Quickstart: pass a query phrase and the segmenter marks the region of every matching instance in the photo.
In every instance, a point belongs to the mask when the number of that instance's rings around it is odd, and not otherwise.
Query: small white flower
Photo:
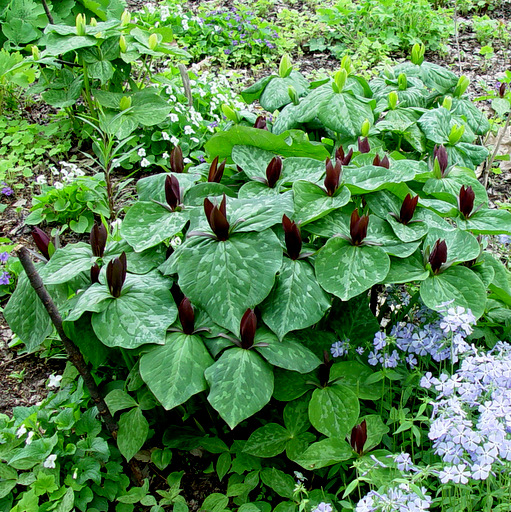
[[[173,136],[172,136],[170,140],[171,144],[175,145],[173,146],[178,146],[179,144],[179,139],[177,137]]]
[[[162,155],[163,160],[164,159],[168,159],[169,158],[169,154],[168,152],[164,152]]]
[[[50,455],[49,455],[43,464],[43,467],[50,469],[54,469],[56,467],[55,463],[57,456],[58,455],[52,454]]]
[[[32,441],[32,437],[36,434],[35,433],[34,431],[30,431],[27,436],[26,440],[25,441],[26,445],[30,445]]]
[[[182,242],[181,238],[178,235],[170,240],[170,244],[173,249],[177,248]]]
[[[191,163],[192,162],[190,158],[184,158],[183,161],[185,164]]]
[[[121,225],[122,225],[122,221],[121,219],[117,219],[111,223],[111,226],[112,230],[120,229]]]
[[[190,140],[198,144],[200,142],[198,138],[194,137],[191,137]]]
[[[45,176],[43,175],[41,175],[36,178],[36,183],[39,185],[45,185],[47,184],[47,180]]]
[[[54,185],[55,189],[60,190],[64,188],[64,185],[61,183],[57,181],[58,182],[54,182],[53,187]]]
[[[21,438],[27,431],[25,426],[24,425],[20,425],[22,426],[17,430],[16,434],[17,438]]]
[[[178,122],[179,120],[179,119],[178,115],[174,113],[170,113],[169,116],[171,122]],[[162,131],[162,135],[163,137],[163,133]],[[166,139],[164,140],[168,140],[170,139]]]
[[[189,27],[188,23],[184,18],[182,21],[182,26],[185,31],[188,31]]]
[[[56,388],[60,387],[60,383],[62,379],[62,375],[53,375],[53,374],[49,376],[49,377],[47,385],[48,388]]]
[[[193,129],[190,125],[186,125],[184,128],[184,131],[185,135],[191,135],[195,134],[194,130]]]
[[[75,468],[73,473],[72,478],[76,480],[78,473],[78,472],[77,468]]]
[[[143,158],[140,163],[141,167],[148,167],[150,165],[150,161],[146,158]]]
[[[146,156],[146,152],[144,148],[140,148],[137,153],[139,157],[144,157]]]

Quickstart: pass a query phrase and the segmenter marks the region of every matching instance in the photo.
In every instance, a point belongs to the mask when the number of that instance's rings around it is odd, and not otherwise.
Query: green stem
[[[394,315],[392,315],[391,320],[388,324],[386,328],[386,332],[390,331],[391,328],[399,322],[403,320],[409,312],[417,303],[421,294],[418,289],[411,298],[409,302],[405,307],[401,309]]]
[[[83,66],[84,84],[85,98],[89,108],[91,116],[98,120],[97,113],[92,99],[91,90],[87,69],[87,65],[83,59]]]

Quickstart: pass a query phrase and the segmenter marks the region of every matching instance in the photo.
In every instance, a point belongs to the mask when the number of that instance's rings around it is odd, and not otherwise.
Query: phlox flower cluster
[[[479,352],[474,346],[464,355],[459,370],[453,375],[442,374],[438,379],[429,372],[421,379],[421,387],[433,390],[437,395],[433,405],[432,421],[428,436],[432,440],[435,453],[441,457],[445,465],[439,476],[442,483],[451,482],[465,484],[469,479],[485,480],[494,472],[499,472],[506,468],[509,472],[511,459],[511,344],[500,342],[489,352]]]
[[[9,285],[10,281],[10,275],[8,271],[3,270],[1,266],[0,268],[0,285]],[[1,252],[0,255],[0,265],[4,265],[8,260],[10,256],[8,252]]]
[[[432,498],[426,494],[426,488],[421,488],[422,496],[411,490],[408,483],[403,483],[398,486],[389,489],[385,492],[371,491],[357,503],[356,512],[419,512],[427,510],[430,506]]]
[[[403,361],[413,368],[418,364],[418,358],[429,356],[438,363],[449,358],[453,364],[458,361],[460,355],[468,350],[469,346],[465,340],[466,336],[472,333],[472,326],[475,322],[475,318],[470,311],[460,306],[452,307],[445,305],[440,317],[436,312],[422,308],[416,313],[415,322],[401,322],[393,326],[388,337],[384,332],[377,332],[373,341],[373,349],[369,354],[368,363],[374,366],[379,363],[388,368],[393,368]]]

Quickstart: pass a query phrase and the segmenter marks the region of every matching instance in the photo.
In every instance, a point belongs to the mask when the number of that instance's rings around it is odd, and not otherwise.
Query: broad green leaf
[[[288,402],[284,408],[283,414],[284,424],[288,432],[294,437],[307,431],[311,424],[308,415],[308,408],[310,397],[308,396],[303,396],[298,399]]]
[[[349,189],[344,186],[340,186],[333,196],[329,196],[324,189],[310,182],[300,180],[293,183],[293,192],[296,212],[294,218],[298,222],[302,225],[312,222],[326,215],[332,211],[340,208],[347,204],[351,197]]]
[[[275,367],[274,371],[275,377],[274,398],[280,401],[292,401],[302,396],[315,386],[309,383],[312,380],[310,375],[305,374],[301,374],[297,372],[284,370]]]
[[[227,507],[229,502],[229,498],[223,494],[217,493],[212,493],[206,498],[200,508],[201,512],[223,512]]]
[[[465,126],[465,131],[461,138],[461,142],[471,143],[475,139],[475,135],[467,124],[459,117],[453,116],[451,112],[442,107],[426,111],[418,121],[418,124],[428,139],[436,144],[449,144],[449,137],[451,130],[454,126]]]
[[[185,194],[183,202],[187,205],[203,207],[204,199],[214,196],[221,196],[225,193],[229,197],[236,197],[237,195],[233,189],[220,183],[204,182],[206,183],[199,183],[188,189]]]
[[[62,55],[70,51],[88,47],[95,46],[98,41],[95,37],[87,36],[62,36],[56,33],[52,32],[48,34],[45,42],[47,52],[53,55]]]
[[[306,260],[292,260],[288,258],[284,258],[273,289],[261,307],[263,320],[277,335],[281,339],[290,331],[306,328],[318,322],[330,307],[330,298],[317,283],[313,267]]]
[[[39,439],[37,439],[31,443],[22,447],[15,448],[14,450],[10,451],[6,459],[9,466],[18,470],[25,470],[30,469],[36,465],[45,461],[47,457],[51,454],[58,441],[58,436],[56,432],[51,438],[46,437]]]
[[[339,385],[343,387],[347,387],[351,389],[358,398],[365,400],[371,400],[375,401],[381,398],[383,391],[382,385],[379,383],[366,384],[367,379],[374,374],[373,370],[369,367],[356,361],[341,361],[333,364],[330,371],[330,381],[338,379],[333,385],[334,387]]]
[[[106,397],[105,396],[105,401],[109,409],[111,414],[113,415],[120,410],[136,407],[138,404],[128,393],[121,389],[115,389],[110,391]]]
[[[8,495],[13,488],[17,486],[18,480],[18,474],[16,470],[3,463],[0,463],[0,499]]]
[[[239,189],[238,194],[238,199],[247,199],[249,198],[253,200],[258,201],[265,196],[277,196],[282,197],[281,195],[280,188],[278,182],[272,189],[265,183],[257,181],[251,181],[246,183]]]
[[[359,416],[360,408],[359,401],[356,394],[348,387],[341,385],[333,386],[314,390],[309,406],[309,418],[314,428],[327,436],[341,439],[347,435],[355,425]]]
[[[425,269],[423,259],[419,251],[417,252],[407,258],[399,258],[391,256],[389,261],[391,262],[389,271],[385,279],[385,283],[390,284],[398,284],[416,281],[422,281],[429,276],[429,271]]]
[[[97,258],[93,256],[91,246],[82,242],[74,244],[69,244],[64,247],[57,250],[41,272],[41,275],[45,284],[58,284],[67,282],[80,273],[85,271],[89,272],[91,267],[95,262]]]
[[[117,436],[117,444],[120,452],[125,457],[127,461],[131,460],[142,447],[146,440],[149,430],[149,425],[140,408],[136,407],[122,414],[119,421],[119,428]]]
[[[258,177],[261,178],[266,179],[266,169],[271,160],[277,155],[270,151],[264,150],[256,147],[244,145],[237,145],[233,147],[231,156],[235,164],[237,164],[243,171],[248,178]]]
[[[486,190],[476,178],[461,172],[456,173],[456,169],[453,169],[448,176],[440,179],[435,178],[431,178],[427,180],[424,186],[424,192],[432,196],[455,205],[457,204],[457,200],[462,186],[468,187],[472,187],[475,195],[474,206],[476,207],[482,204],[485,208],[488,204],[488,198]]]
[[[457,221],[458,226],[463,229],[471,232],[474,234],[504,234],[511,235],[511,212],[506,210],[494,210],[486,209],[484,210],[480,210],[475,213],[467,220],[461,219]]]
[[[380,415],[376,414],[367,415],[360,418],[356,423],[361,424],[365,419],[367,427],[367,438],[362,451],[367,452],[376,447],[381,442],[383,435],[387,434],[390,430],[388,426],[384,424]]]
[[[261,328],[256,331],[254,342],[256,344],[267,344],[267,346],[262,346],[254,348],[272,365],[301,373],[307,373],[318,367],[321,362],[314,353],[297,341],[290,335],[280,342],[276,335],[269,330]]]
[[[175,173],[161,173],[142,178],[136,182],[137,192],[139,196],[139,201],[158,201],[165,204],[166,203],[165,192],[165,181],[167,176],[172,175],[177,178],[181,191],[185,194],[194,184],[199,178],[198,174]]]
[[[473,101],[459,98],[453,98],[450,111],[455,115],[464,117],[473,132],[477,135],[485,135],[490,129],[490,125],[485,113],[476,106]]]
[[[441,305],[446,302],[452,301],[452,307],[461,306],[465,308],[470,308],[475,317],[478,318],[484,313],[486,301],[486,290],[483,283],[476,274],[466,267],[457,265],[449,268],[440,274],[431,276],[421,283],[420,291],[420,295],[425,305],[431,309],[437,310],[441,309]]]
[[[300,180],[305,180],[314,183],[318,182],[325,174],[325,162],[320,160],[309,158],[305,158],[289,157],[284,160],[283,164],[282,177],[283,183],[288,184]]]
[[[471,234],[458,228],[450,231],[445,231],[431,226],[422,246],[425,248],[429,246],[432,249],[437,240],[445,240],[447,247],[447,261],[457,261],[455,262],[469,261],[478,257],[480,252],[480,245],[476,238]]]
[[[295,483],[293,477],[275,468],[266,468],[261,473],[261,479],[263,483],[272,489],[281,496],[287,498],[293,498]]]
[[[402,258],[406,258],[415,252],[422,242],[418,240],[408,242],[404,242],[396,236],[392,228],[388,222],[378,217],[373,216],[369,223],[368,234],[367,238],[380,244],[382,249],[389,255],[390,255]]]
[[[186,211],[178,212],[173,212],[166,209],[159,204],[152,202],[143,202],[141,201],[134,204],[128,211],[123,221],[121,228],[121,233],[127,242],[137,251],[142,251],[156,245],[180,232],[183,228],[188,220],[188,216]]]
[[[154,347],[140,358],[140,370],[141,376],[164,408],[169,410],[183,403],[195,394],[208,388],[204,376],[204,372],[213,362],[211,357],[200,337],[195,335],[188,335],[181,333],[171,333],[167,336],[165,345]]]
[[[110,293],[107,286],[99,283],[96,283],[77,295],[77,299],[72,310],[64,320],[68,322],[73,322],[79,319],[84,312],[88,311],[98,313],[107,308],[110,301],[114,300],[113,296]]]
[[[343,171],[343,181],[353,194],[358,194],[388,188],[390,184],[397,183],[402,183],[413,180],[415,176],[415,168],[397,161],[392,163],[389,169],[383,167],[372,165],[366,165],[362,167],[346,166]]]
[[[244,447],[244,451],[252,455],[260,457],[273,457],[282,453],[285,449],[287,441],[292,437],[289,431],[280,425],[275,423],[268,423],[253,432],[248,439]]]
[[[216,362],[205,371],[205,377],[211,389],[207,399],[213,407],[227,423],[231,429],[260,410],[270,399],[273,391],[274,381],[271,366],[262,359],[255,351],[235,347],[225,351]]]
[[[331,238],[320,251],[315,261],[316,273],[319,284],[328,292],[334,294],[342,300],[348,300],[367,290],[375,284],[384,281],[390,266],[390,261],[388,256],[382,248],[370,246],[353,246],[341,238]]]
[[[353,455],[353,451],[348,443],[342,439],[338,438],[328,438],[311,445],[294,461],[305,469],[312,470],[335,464],[350,459]]]
[[[486,260],[482,259],[474,264],[470,266],[471,270],[480,278],[486,288],[488,288],[493,281],[495,277],[495,269]]]
[[[182,245],[176,262],[179,276],[179,285],[184,294],[195,304],[205,310],[213,321],[237,334],[239,333],[239,323],[247,308],[256,306],[268,295],[273,285],[276,272],[280,269],[282,261],[282,248],[276,236],[269,230],[258,233],[235,233],[228,240],[221,242],[208,238],[194,237],[189,239]]]
[[[362,346],[364,341],[372,341],[375,333],[380,329],[379,324],[369,307],[368,298],[362,296],[353,298],[348,301],[341,303],[338,310],[334,307],[335,315],[331,314],[329,318],[332,327],[340,338],[346,338],[350,339],[352,343]]]
[[[288,92],[289,87],[291,86],[295,89],[298,96],[302,96],[306,94],[309,87],[309,83],[298,71],[292,71],[287,78],[276,77],[267,83],[259,99],[261,105],[266,111],[273,112],[292,102]]]

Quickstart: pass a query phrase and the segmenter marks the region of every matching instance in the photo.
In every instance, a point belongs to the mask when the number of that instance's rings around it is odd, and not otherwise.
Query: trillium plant
[[[510,273],[498,257],[486,249],[488,235],[511,235],[511,212],[490,208],[487,194],[474,172],[489,154],[477,141],[490,130],[487,118],[464,94],[467,82],[446,69],[423,61],[423,49],[415,47],[411,62],[402,63],[369,82],[355,73],[348,58],[332,77],[310,83],[285,60],[278,74],[260,80],[242,93],[247,102],[257,101],[274,116],[255,120],[236,111],[227,130],[212,135],[205,147],[210,162],[185,166],[178,146],[170,156],[171,172],[151,175],[137,181],[138,200],[128,209],[116,238],[101,222],[93,227],[89,243],[79,242],[57,247],[38,229],[33,236],[44,257],[35,265],[64,319],[64,329],[96,371],[107,364],[114,367],[119,379],[105,398],[112,414],[120,413],[118,445],[125,459],[132,459],[163,421],[169,428],[161,438],[168,449],[202,448],[215,455],[211,467],[221,479],[231,470],[228,495],[240,506],[250,502],[249,492],[261,482],[273,490],[289,511],[299,510],[302,484],[280,470],[290,464],[320,481],[324,491],[308,496],[309,508],[345,510],[424,510],[434,503],[468,509],[479,481],[488,480],[488,490],[471,510],[489,510],[502,482],[509,482],[511,451],[498,443],[509,443],[509,404],[500,379],[484,369],[480,358],[496,358],[509,366],[509,349],[498,355],[497,341],[505,341],[509,327],[511,300]],[[3,314],[28,351],[37,349],[52,332],[51,320],[23,274]],[[474,486],[427,494],[423,487],[464,483],[474,477]],[[485,420],[489,413],[501,436],[492,435]],[[431,372],[430,386],[418,385],[426,371]],[[223,510],[226,505],[205,506],[203,510]],[[475,392],[462,393],[461,382]]]

